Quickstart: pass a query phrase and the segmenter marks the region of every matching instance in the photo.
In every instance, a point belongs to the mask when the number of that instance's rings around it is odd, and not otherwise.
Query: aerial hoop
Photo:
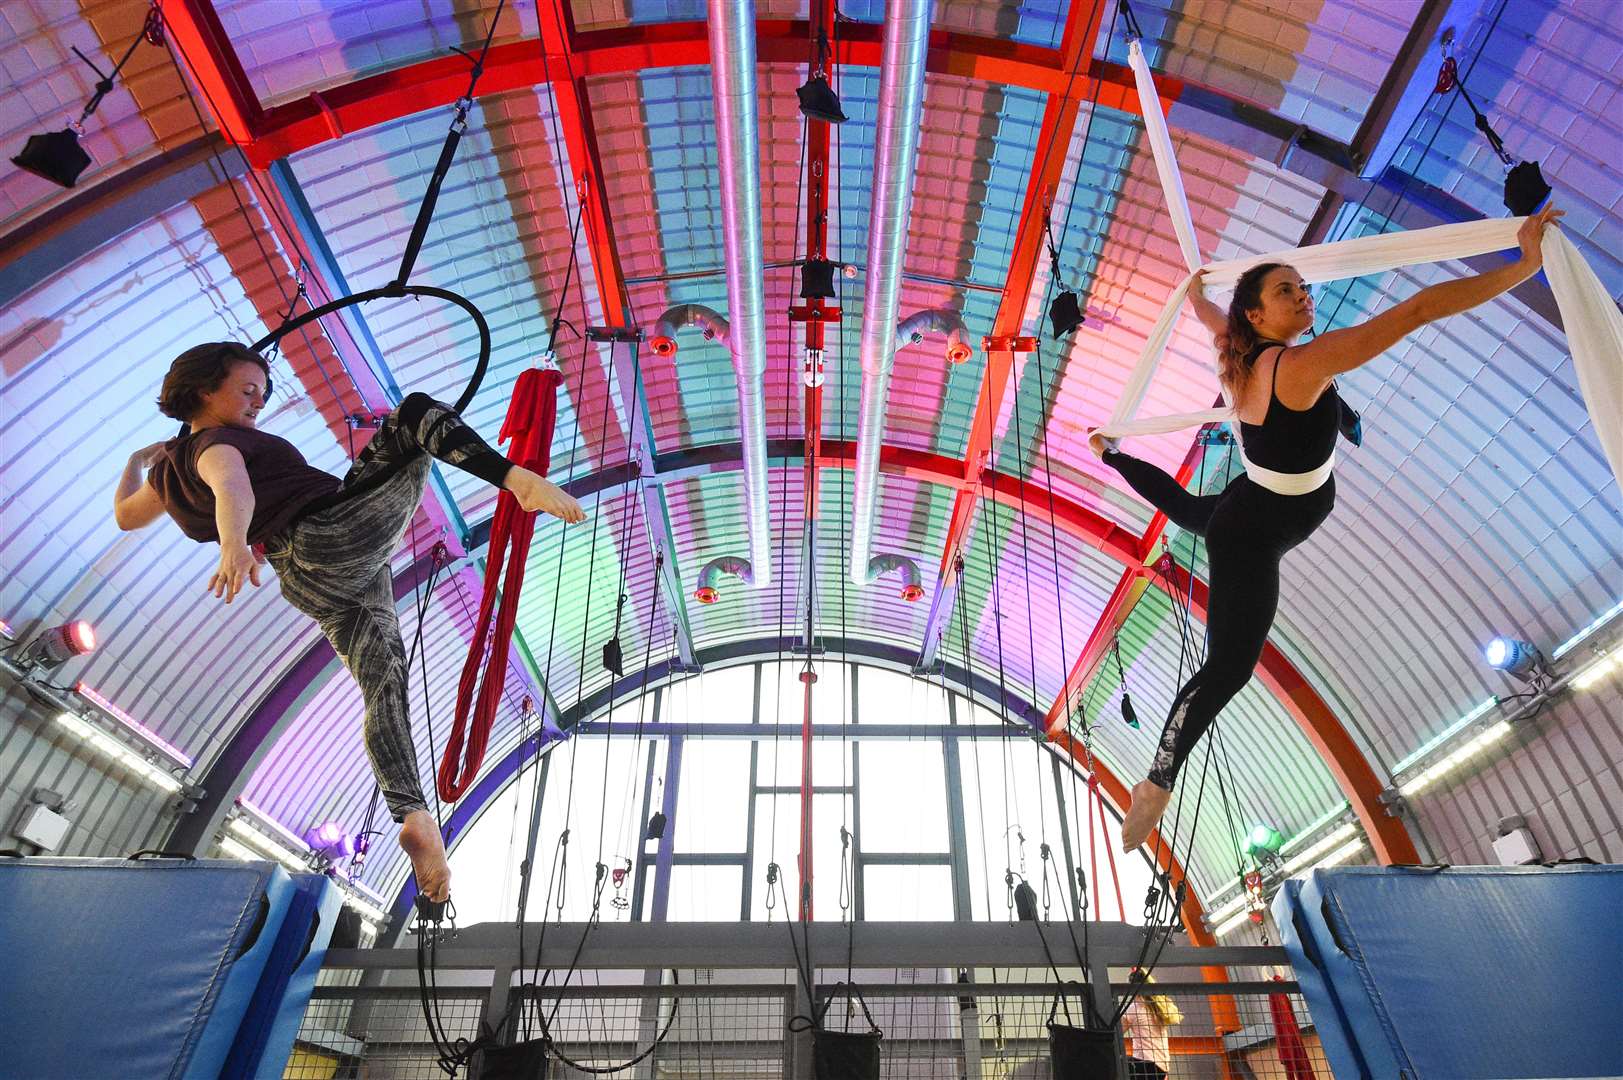
[[[453,407],[457,413],[464,412],[475,396],[487,371],[491,352],[491,335],[487,320],[477,306],[459,294],[432,286],[406,285],[395,282],[383,287],[339,298],[286,321],[274,331],[254,343],[250,348],[260,353],[295,330],[336,311],[382,298],[395,298],[409,295],[443,300],[458,306],[473,319],[479,335],[479,352],[474,372]]]

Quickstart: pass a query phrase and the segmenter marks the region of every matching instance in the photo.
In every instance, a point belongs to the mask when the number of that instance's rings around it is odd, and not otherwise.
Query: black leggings
[[[1207,540],[1209,572],[1207,625],[1209,640],[1206,660],[1175,696],[1148,777],[1153,783],[1170,791],[1182,764],[1223,707],[1245,686],[1260,658],[1277,609],[1280,582],[1279,567],[1284,553],[1307,539],[1328,516],[1335,499],[1334,476],[1309,495],[1283,496],[1265,489],[1242,474],[1216,495],[1194,495],[1178,485],[1174,478],[1154,466],[1123,453],[1110,450],[1102,460],[1120,473],[1136,492],[1167,515],[1174,524]]]

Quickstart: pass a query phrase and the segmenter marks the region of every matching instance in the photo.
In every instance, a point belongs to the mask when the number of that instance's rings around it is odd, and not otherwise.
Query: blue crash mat
[[[1287,882],[1275,898],[1273,912],[1331,1066],[1339,1078],[1367,1077],[1424,1080],[1623,1076],[1623,866],[1558,867],[1344,868],[1316,871],[1305,880]]]
[[[289,875],[272,864],[218,861],[29,858],[0,861],[0,1045],[4,1075],[40,1080],[128,1077],[212,1080],[218,1076],[278,935],[293,892]]]
[[[220,1076],[225,1080],[281,1080],[325,955],[342,902],[342,893],[335,883],[320,874],[301,874],[293,877],[294,893],[280,933]]]

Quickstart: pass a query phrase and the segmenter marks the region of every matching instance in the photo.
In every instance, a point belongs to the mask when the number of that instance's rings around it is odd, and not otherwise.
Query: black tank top
[[[1279,358],[1275,360],[1269,402],[1262,425],[1241,423],[1241,437],[1246,458],[1260,467],[1282,473],[1304,473],[1313,471],[1328,461],[1334,449],[1341,409],[1339,397],[1332,383],[1307,410],[1294,410],[1284,405],[1277,396],[1277,381]],[[1282,346],[1281,342],[1265,341],[1256,345],[1246,358],[1246,367],[1251,370],[1262,352]]]

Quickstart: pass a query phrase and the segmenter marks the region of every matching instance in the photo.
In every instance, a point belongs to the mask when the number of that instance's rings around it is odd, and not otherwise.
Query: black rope
[[[143,22],[142,30],[132,41],[122,57],[110,73],[104,74],[96,64],[75,45],[70,45],[72,52],[101,77],[94,85],[94,93],[71,126],[77,131],[82,131],[82,125],[96,110],[106,95],[113,90],[117,78],[136,50],[143,41],[155,45],[167,42],[163,31],[161,5],[154,0]]]

